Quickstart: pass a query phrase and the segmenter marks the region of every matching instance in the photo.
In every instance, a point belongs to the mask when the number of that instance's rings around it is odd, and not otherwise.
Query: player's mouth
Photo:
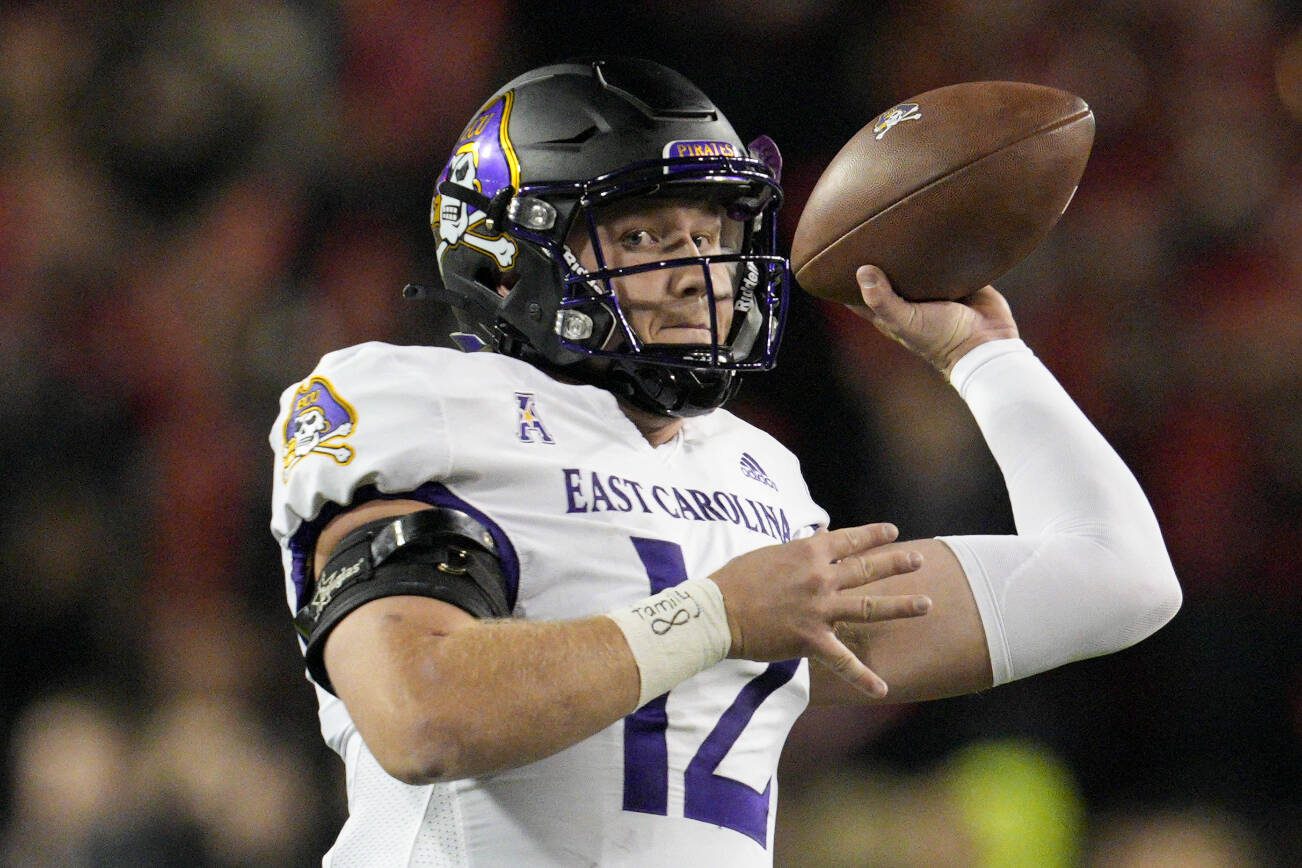
[[[663,326],[658,330],[658,338],[660,342],[673,343],[710,343],[712,339],[712,332],[708,324],[677,323]]]

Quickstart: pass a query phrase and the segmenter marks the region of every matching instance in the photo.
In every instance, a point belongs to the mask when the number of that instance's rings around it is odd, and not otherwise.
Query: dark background
[[[342,764],[322,745],[285,605],[278,555],[266,527],[273,456],[266,440],[281,389],[307,374],[324,351],[367,339],[443,344],[447,315],[398,299],[402,284],[436,280],[427,218],[433,179],[477,105],[513,74],[567,56],[608,52],[647,56],[679,69],[713,96],[745,138],[769,132],[786,154],[785,239],[822,167],[854,132],[895,102],[964,79],[1017,79],[1066,88],[1086,98],[1098,116],[1095,149],[1074,203],[1044,245],[1001,282],[1025,336],[1136,471],[1155,506],[1185,591],[1184,609],[1165,630],[1131,650],[959,700],[882,710],[813,712],[799,724],[784,758],[780,864],[1150,864],[1161,854],[1180,864],[1295,864],[1302,860],[1298,553],[1302,545],[1302,420],[1298,370],[1302,331],[1302,24],[1286,3],[1260,0],[813,2],[738,0],[642,7],[479,0],[465,3],[65,2],[0,6],[0,433],[0,626],[7,641],[0,693],[0,841],[7,864],[316,864],[344,816]],[[892,519],[910,536],[1012,530],[1001,479],[959,401],[930,371],[843,310],[797,294],[778,372],[748,381],[734,409],[771,430],[801,457],[813,492],[839,525]]]

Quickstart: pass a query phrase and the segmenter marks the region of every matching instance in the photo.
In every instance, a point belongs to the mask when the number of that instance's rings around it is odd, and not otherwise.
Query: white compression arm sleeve
[[[1005,478],[1019,535],[941,537],[954,552],[968,577],[984,627],[996,685],[1075,661],[1120,650],[1151,635],[1177,612],[1182,595],[1150,505],[1131,472],[1044,366],[1019,339],[988,342],[967,353],[955,366],[950,379],[972,412]]]

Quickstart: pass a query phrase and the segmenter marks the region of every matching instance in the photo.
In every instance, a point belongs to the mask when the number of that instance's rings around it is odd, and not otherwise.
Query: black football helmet
[[[789,279],[789,261],[776,253],[776,210],[781,202],[780,155],[767,136],[745,146],[719,109],[681,74],[646,60],[612,59],[549,65],[517,77],[492,96],[464,130],[438,181],[430,215],[443,287],[437,295],[452,305],[463,330],[452,336],[464,350],[493,349],[608,390],[644,410],[667,416],[691,416],[719,407],[737,390],[739,372],[773,368],[784,322]],[[737,249],[623,267],[610,267],[596,230],[603,208],[638,197],[706,197],[725,214]],[[710,343],[652,344],[631,327],[612,283],[628,275],[667,268],[691,268],[703,274],[712,326]],[[566,242],[573,231],[587,232],[598,268],[585,270]],[[717,329],[715,298],[732,299],[733,317],[726,336]],[[726,289],[715,285],[722,273],[734,284]]]

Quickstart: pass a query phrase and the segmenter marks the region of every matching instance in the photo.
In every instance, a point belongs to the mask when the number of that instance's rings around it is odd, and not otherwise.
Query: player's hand
[[[855,273],[866,308],[855,305],[849,307],[881,331],[933,365],[948,379],[955,363],[970,350],[987,341],[1018,337],[1018,331],[1007,302],[992,286],[986,286],[959,302],[942,301],[910,302],[895,293],[884,273],[876,266],[864,265]]]
[[[733,559],[710,577],[721,588],[733,641],[729,657],[769,661],[806,656],[819,660],[837,674],[877,699],[886,695],[888,685],[852,653],[833,631],[837,622],[869,623],[924,615],[930,608],[931,600],[923,595],[877,596],[847,593],[851,590],[892,575],[911,572],[922,566],[919,552],[880,548],[895,539],[899,531],[890,524],[873,524],[836,530],[780,545],[761,548]]]

